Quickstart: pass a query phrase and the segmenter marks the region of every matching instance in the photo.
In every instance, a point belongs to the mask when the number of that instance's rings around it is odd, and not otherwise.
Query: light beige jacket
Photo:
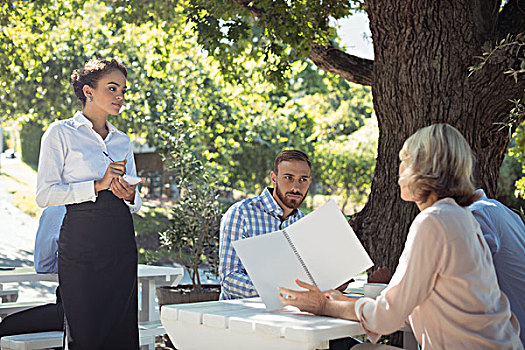
[[[461,207],[451,198],[445,198],[438,201],[417,216],[412,224],[397,268],[388,286],[376,299],[362,298],[355,305],[356,313],[371,340],[376,342],[380,335],[393,333],[408,321],[422,350],[435,349],[523,349],[519,336],[519,324],[510,310],[508,299],[499,289],[490,251],[484,239],[478,224],[468,209]]]

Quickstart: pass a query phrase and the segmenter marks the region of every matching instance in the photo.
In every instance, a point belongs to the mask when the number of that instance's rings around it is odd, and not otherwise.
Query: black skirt
[[[87,202],[65,206],[67,210],[62,226],[59,241],[58,274],[66,322],[66,333],[69,349],[118,349],[135,350],[139,348],[138,332],[137,267],[137,251],[133,223],[128,206],[109,191],[100,191],[95,202]]]

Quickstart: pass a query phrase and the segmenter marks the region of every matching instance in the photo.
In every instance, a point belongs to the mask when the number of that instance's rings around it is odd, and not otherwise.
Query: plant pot
[[[210,301],[219,300],[220,290],[220,284],[211,284],[209,285],[202,285],[200,290],[195,290],[193,285],[163,286],[157,287],[156,292],[160,310],[164,304],[165,305],[187,303]],[[166,334],[164,337],[165,344],[170,348],[176,349]]]
[[[200,290],[194,290],[193,285],[180,285],[172,287],[170,286],[164,286],[158,287],[156,291],[159,305],[160,308],[164,305],[187,303],[210,301],[214,301],[219,299],[220,291],[220,285],[216,284],[210,285],[202,285]]]

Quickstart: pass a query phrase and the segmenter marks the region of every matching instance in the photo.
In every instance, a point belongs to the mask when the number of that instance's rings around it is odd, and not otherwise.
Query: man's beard
[[[296,209],[301,205],[305,198],[308,191],[303,195],[302,193],[298,192],[287,192],[286,194],[302,195],[303,197],[300,199],[288,199],[285,194],[281,192],[277,183],[275,183],[275,190],[278,197],[281,201],[287,208]]]

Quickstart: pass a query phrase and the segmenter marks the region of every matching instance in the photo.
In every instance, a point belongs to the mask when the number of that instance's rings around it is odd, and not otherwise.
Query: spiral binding
[[[317,286],[317,285],[313,277],[307,267],[304,261],[300,255],[291,239],[286,231],[286,230],[283,229],[282,231],[291,248],[298,259],[300,263],[307,275],[311,283],[315,286]]]

